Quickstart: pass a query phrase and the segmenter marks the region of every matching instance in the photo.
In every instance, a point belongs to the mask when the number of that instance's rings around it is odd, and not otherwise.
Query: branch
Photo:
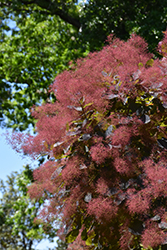
[[[68,23],[73,25],[74,26],[79,30],[79,29],[81,25],[79,19],[74,18],[69,15],[61,10],[59,9],[54,11],[53,10],[53,14],[57,15],[63,20]]]
[[[75,18],[73,17],[63,10],[59,9],[56,3],[52,2],[52,0],[48,1],[48,0],[34,0],[29,1],[25,0],[22,0],[21,2],[26,5],[32,4],[36,4],[37,5],[43,9],[47,10],[48,12],[48,14],[55,15],[59,16],[62,20],[68,23],[73,25],[74,26],[78,29],[79,29],[81,25],[79,19],[80,18]]]

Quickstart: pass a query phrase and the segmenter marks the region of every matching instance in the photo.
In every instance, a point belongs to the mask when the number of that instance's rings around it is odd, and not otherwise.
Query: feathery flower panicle
[[[108,186],[105,180],[101,177],[101,178],[98,179],[96,192],[102,195],[105,195],[107,192],[109,187]]]
[[[96,219],[102,222],[103,220],[107,221],[112,219],[117,213],[118,208],[109,198],[105,198],[99,197],[100,198],[96,198],[89,202],[87,210],[88,214],[91,215],[95,216]]]
[[[128,200],[127,203],[130,213],[147,214],[149,209],[150,209],[151,199],[151,190],[143,190],[138,192],[137,193],[135,189],[135,193],[130,195]]]
[[[124,147],[124,146],[129,144],[130,143],[131,133],[131,128],[129,128],[126,126],[121,126],[114,131],[114,135],[112,137],[112,144],[116,146],[120,146],[119,145],[122,147]]]
[[[157,227],[154,227],[152,224],[152,227],[145,230],[144,231],[143,235],[142,236],[142,245],[145,247],[143,248],[156,247],[161,244],[162,244],[163,240],[164,242],[165,237],[166,237],[164,232],[163,231],[159,231]]]
[[[131,166],[128,165],[131,163],[127,164],[129,163],[121,158],[116,158],[114,161],[114,167],[117,169],[115,170],[121,174],[122,174],[128,175],[129,171],[131,175]]]
[[[102,143],[98,143],[91,147],[91,151],[90,149],[92,160],[94,161],[98,164],[100,164],[104,163],[107,158],[108,158],[110,154],[110,150],[109,146],[106,146]]]

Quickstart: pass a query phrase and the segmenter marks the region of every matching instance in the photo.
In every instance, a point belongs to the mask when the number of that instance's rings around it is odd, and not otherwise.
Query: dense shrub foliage
[[[44,104],[42,106],[33,108],[33,115],[37,121],[36,126],[37,136],[29,136],[22,140],[22,147],[25,153],[35,156],[49,155],[47,161],[33,172],[35,181],[29,188],[29,192],[32,198],[38,198],[42,197],[50,200],[40,213],[39,218],[48,221],[62,217],[62,228],[58,231],[62,237],[66,234],[66,241],[70,243],[79,238],[90,249],[122,249],[139,248],[142,244],[145,248],[158,246],[167,243],[167,173],[166,162],[167,136],[166,132],[167,120],[167,76],[167,61],[166,57],[167,49],[167,32],[165,38],[159,45],[159,52],[163,55],[162,59],[153,60],[151,54],[147,52],[147,45],[141,37],[133,35],[126,43],[112,36],[108,38],[109,45],[105,47],[99,52],[89,54],[87,58],[77,61],[77,66],[71,65],[71,69],[57,76],[50,90],[57,98],[57,102]]]

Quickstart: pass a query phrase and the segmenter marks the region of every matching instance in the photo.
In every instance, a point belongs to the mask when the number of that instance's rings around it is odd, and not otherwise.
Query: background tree
[[[167,2],[158,0],[140,1],[120,1],[116,0],[112,1],[90,0],[83,4],[79,4],[79,1],[70,0],[64,1],[43,0],[38,1],[24,0],[15,1],[11,0],[3,0],[0,4],[1,31],[0,58],[0,112],[1,122],[3,119],[3,115],[8,118],[7,124],[15,129],[25,130],[29,124],[34,124],[34,121],[30,115],[30,107],[34,104],[40,103],[44,100],[49,102],[51,97],[47,90],[50,85],[57,74],[69,67],[68,62],[84,56],[89,52],[101,49],[108,35],[113,33],[122,39],[128,39],[131,33],[135,32],[143,37],[148,41],[150,50],[153,50],[162,37],[162,33],[166,28],[166,24]],[[16,28],[11,28],[7,23],[8,18],[16,22]],[[6,34],[7,30],[11,33]]]
[[[60,217],[63,224],[59,231],[59,235],[66,238],[67,243],[73,242],[77,237],[81,238],[90,249],[136,249],[156,247],[166,245],[167,213],[167,196],[166,192],[167,178],[166,159],[167,140],[166,129],[167,123],[166,114],[167,100],[166,96],[167,32],[165,38],[159,45],[159,52],[163,55],[162,59],[152,60],[152,54],[147,52],[147,45],[142,38],[133,35],[126,43],[112,36],[108,38],[110,45],[105,47],[99,52],[92,53],[85,59],[77,61],[76,66],[72,67],[70,71],[65,71],[57,76],[50,90],[55,94],[58,101],[34,107],[33,116],[38,120],[36,124],[36,136],[24,135],[20,133],[13,136],[12,141],[15,136],[20,140],[24,152],[33,156],[48,155],[48,160],[33,172],[34,183],[29,187],[29,192],[32,198],[38,199],[42,197],[50,201],[47,207],[43,209],[39,216],[44,221],[49,221]]]
[[[16,30],[14,29],[11,36],[6,35],[0,46],[1,54],[1,67],[0,71],[1,79],[1,91],[2,95],[1,116],[4,114],[8,119],[8,125],[15,129],[16,128],[22,130],[27,128],[29,123],[33,123],[33,121],[29,111],[33,104],[42,102],[42,100],[50,101],[50,95],[47,90],[49,85],[53,82],[55,75],[65,69],[69,61],[76,58],[81,54],[81,49],[75,50],[75,46],[79,46],[76,41],[71,39],[71,38],[75,32],[71,26],[63,22],[58,18],[48,16],[47,18],[39,13],[35,13],[31,16],[25,17],[23,23],[23,17],[21,16],[18,21]],[[4,90],[6,94],[3,96]]]
[[[0,190],[2,194],[2,198],[0,200],[0,245],[2,249],[19,249],[17,250],[26,249],[28,250],[37,249],[35,246],[43,239],[48,238],[51,240],[55,237],[55,233],[56,229],[51,228],[47,227],[48,231],[44,232],[41,225],[34,223],[34,220],[38,214],[41,206],[43,204],[43,200],[41,199],[37,202],[31,201],[27,194],[27,185],[33,181],[32,170],[27,165],[21,173],[13,172],[7,179],[6,184],[2,179],[1,182]]]

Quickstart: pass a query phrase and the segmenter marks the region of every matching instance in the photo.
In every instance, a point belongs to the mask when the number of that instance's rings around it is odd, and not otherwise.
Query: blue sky
[[[32,160],[29,158],[23,159],[23,157],[17,153],[12,149],[11,145],[8,144],[3,133],[5,133],[5,130],[0,128],[0,160],[1,158],[0,165],[0,178],[4,180],[6,180],[6,176],[10,174],[13,171],[17,171],[19,172],[22,168],[22,166],[27,164],[28,163],[32,164]]]

